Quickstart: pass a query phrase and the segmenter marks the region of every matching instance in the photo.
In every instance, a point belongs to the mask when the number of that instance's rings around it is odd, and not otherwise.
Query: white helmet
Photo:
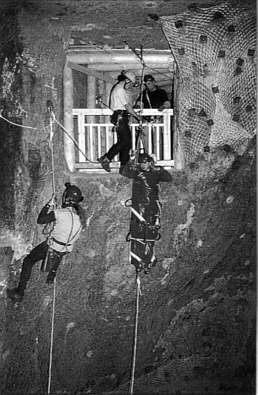
[[[131,81],[133,83],[137,82],[136,81],[136,76],[133,72],[129,71],[124,71],[123,73],[125,77]]]

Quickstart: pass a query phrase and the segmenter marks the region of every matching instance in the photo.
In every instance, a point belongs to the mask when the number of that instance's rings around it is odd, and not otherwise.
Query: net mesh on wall
[[[229,145],[236,151],[255,134],[256,122],[256,60],[255,56],[256,40],[256,23],[254,11],[228,3],[224,3],[217,6],[203,8],[193,7],[183,14],[160,18],[162,29],[169,43],[173,55],[178,66],[179,76],[178,119],[178,132],[186,163],[193,161],[199,152],[215,148],[219,146]]]

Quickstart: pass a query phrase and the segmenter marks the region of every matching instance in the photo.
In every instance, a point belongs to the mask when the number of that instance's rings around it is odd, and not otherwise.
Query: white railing
[[[112,111],[108,109],[73,109],[74,131],[74,135],[80,149],[76,154],[76,160],[75,167],[80,170],[89,171],[98,171],[101,169],[99,164],[96,159],[103,155],[118,140],[112,124],[109,119]],[[161,111],[153,109],[144,109],[142,114],[149,119],[143,123],[144,143],[148,153],[154,155],[157,164],[165,166],[173,166],[173,157],[171,119],[173,113],[172,109]],[[132,133],[132,148],[135,149],[135,144],[136,128],[140,125],[131,120],[130,125]],[[111,163],[111,168],[119,168],[119,159],[117,155]]]

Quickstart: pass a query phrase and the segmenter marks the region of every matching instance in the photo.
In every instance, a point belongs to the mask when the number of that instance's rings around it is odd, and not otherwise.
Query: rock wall
[[[181,393],[185,392],[229,394],[254,394],[255,348],[255,152],[253,141],[243,156],[221,150],[204,154],[183,171],[172,170],[173,183],[162,187],[162,238],[155,248],[160,262],[148,275],[142,275],[135,393]],[[66,11],[64,20],[47,8],[40,18],[37,5],[19,11],[13,26],[13,36],[22,39],[22,46],[10,45],[11,55],[4,51],[1,65],[2,87],[6,59],[15,59],[14,77],[9,93],[15,94],[9,102],[10,112],[6,117],[23,124],[22,131],[18,126],[11,134],[1,119],[5,146],[1,160],[11,165],[3,177],[5,195],[3,220],[1,224],[0,305],[1,324],[0,331],[0,392],[6,395],[39,394],[47,392],[53,288],[45,284],[46,275],[40,271],[40,265],[35,266],[23,303],[16,305],[6,299],[5,288],[17,284],[22,259],[28,250],[42,239],[41,228],[35,225],[38,210],[51,195],[50,153],[48,148],[49,130],[49,115],[46,108],[46,100],[52,100],[58,120],[62,118],[62,74],[65,58],[65,51],[74,18],[86,24],[93,20],[93,6],[100,3],[90,2],[89,14],[71,15]],[[127,393],[129,384],[135,308],[135,269],[128,263],[129,247],[125,240],[129,227],[129,213],[120,202],[131,196],[131,183],[119,175],[88,175],[80,173],[70,174],[65,167],[63,153],[63,137],[59,129],[54,129],[56,180],[57,193],[59,197],[65,181],[74,182],[81,188],[85,197],[83,204],[87,214],[87,227],[72,253],[64,261],[58,272],[55,316],[53,362],[51,386],[52,393],[83,394],[88,393],[99,394],[109,392]],[[6,35],[1,34],[1,45],[5,44]],[[8,14],[2,25],[8,25]]]
[[[162,224],[162,238],[157,244],[156,251],[159,261],[149,274],[141,276],[141,289],[135,393],[171,393],[190,392],[215,394],[254,394],[255,348],[255,259],[255,160],[254,145],[240,158],[235,158],[232,153],[217,152],[216,156],[200,158],[194,168],[179,172],[174,171],[172,185],[163,185],[161,196],[163,201]],[[125,240],[129,225],[129,213],[120,202],[130,196],[130,182],[117,175],[108,179],[104,176],[91,177],[78,176],[72,180],[83,190],[89,226],[78,242],[74,251],[65,260],[59,271],[57,284],[52,386],[52,392],[65,391],[70,394],[89,393],[97,394],[112,390],[121,394],[127,393],[129,382],[135,308],[135,269],[128,262],[128,245]],[[39,265],[34,271],[22,304],[15,306],[7,300],[6,321],[7,334],[3,349],[6,357],[4,367],[4,393],[42,393],[46,387],[48,376],[48,359],[51,324],[53,289],[45,284],[46,275],[40,272]],[[11,283],[15,284],[17,277],[13,275]]]

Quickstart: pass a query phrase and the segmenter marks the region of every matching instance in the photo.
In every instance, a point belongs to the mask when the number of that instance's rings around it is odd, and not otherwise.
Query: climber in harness
[[[7,289],[7,294],[14,302],[21,302],[23,298],[27,283],[30,278],[33,265],[38,261],[42,261],[42,265],[41,270],[48,272],[46,283],[51,285],[54,281],[58,267],[65,255],[73,250],[74,243],[79,238],[81,231],[85,226],[85,216],[83,208],[79,204],[83,199],[82,193],[78,187],[69,183],[65,183],[66,188],[62,196],[62,204],[61,208],[55,208],[55,196],[44,206],[39,214],[37,221],[38,224],[52,224],[53,227],[46,240],[35,247],[24,259],[18,287],[13,289]]]
[[[105,171],[110,172],[110,163],[115,156],[119,153],[120,167],[120,173],[123,167],[129,159],[129,153],[132,143],[131,131],[129,125],[129,116],[131,115],[140,122],[141,116],[133,109],[132,102],[132,94],[131,89],[136,83],[136,76],[133,72],[127,71],[123,71],[118,77],[118,81],[112,88],[110,94],[110,107],[113,111],[110,120],[113,124],[117,134],[117,141],[104,155],[97,159]]]
[[[153,158],[144,152],[138,154],[138,161],[131,158],[124,167],[121,174],[126,177],[133,179],[132,191],[131,206],[132,215],[131,218],[130,230],[126,240],[131,242],[131,263],[135,266],[137,271],[144,269],[145,273],[148,273],[149,269],[156,264],[156,259],[154,253],[154,242],[160,238],[159,232],[160,224],[161,204],[159,200],[159,182],[171,182],[172,180],[170,173],[160,166],[155,166]],[[128,207],[128,200],[126,204]]]

